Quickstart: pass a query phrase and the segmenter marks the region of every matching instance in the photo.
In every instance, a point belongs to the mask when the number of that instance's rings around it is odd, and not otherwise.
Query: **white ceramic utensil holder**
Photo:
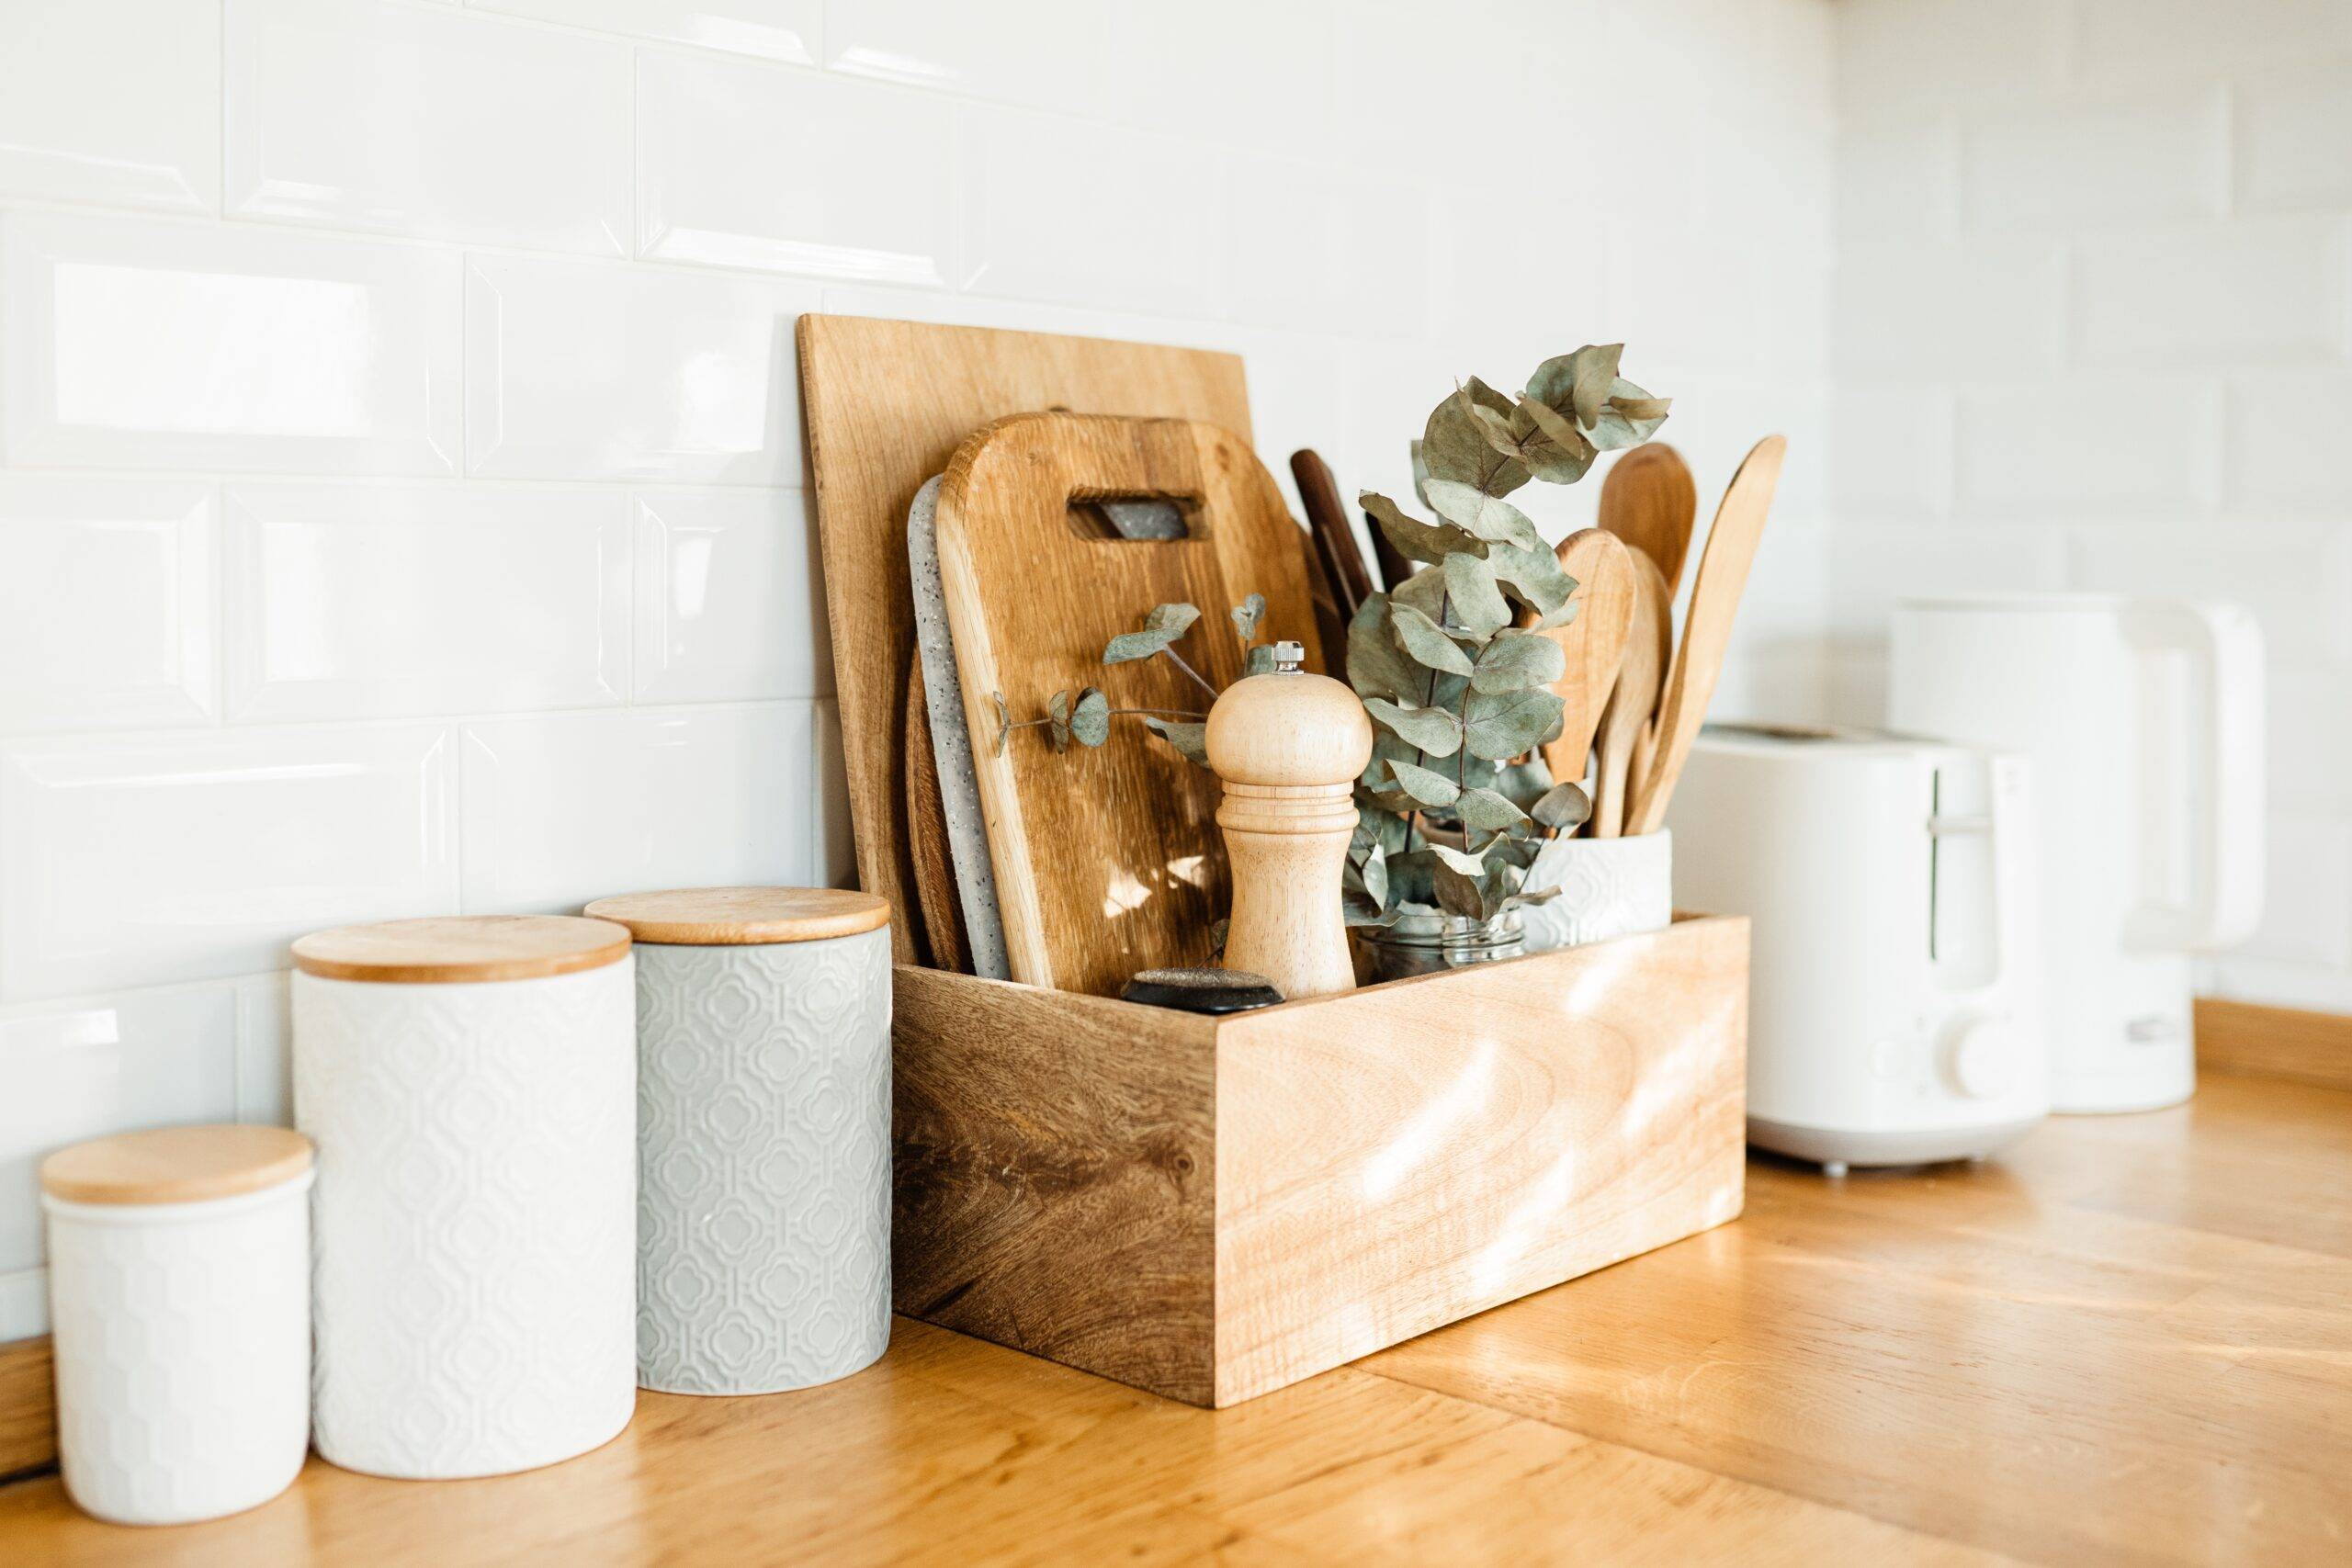
[[[1560,888],[1556,897],[1521,909],[1527,951],[1532,953],[1580,945],[1665,929],[1672,920],[1672,843],[1670,830],[1636,836],[1610,838],[1556,838],[1545,843],[1529,870],[1523,887],[1532,892]]]
[[[887,904],[872,895],[816,890],[730,888],[633,895],[592,903],[590,913],[628,926],[637,939],[639,1132],[638,1380],[647,1389],[695,1394],[768,1393],[831,1382],[871,1365],[888,1348],[890,1309],[890,950]]]
[[[626,932],[599,921],[548,917],[403,921],[320,934],[297,944],[292,994],[296,1122],[318,1145],[314,1440],[322,1457],[347,1469],[398,1478],[448,1479],[509,1472],[553,1463],[601,1446],[626,1427],[635,1406],[635,976]]]
[[[240,1512],[276,1497],[300,1473],[309,1448],[311,1150],[296,1134],[277,1128],[205,1127],[120,1135],[62,1151],[42,1165],[61,1466],[67,1493],[83,1510],[109,1522],[134,1525],[184,1524]]]

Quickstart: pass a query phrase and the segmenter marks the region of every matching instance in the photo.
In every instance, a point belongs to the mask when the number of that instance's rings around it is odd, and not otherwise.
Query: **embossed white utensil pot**
[[[296,942],[293,1007],[295,1120],[318,1145],[314,1442],[324,1458],[348,1469],[398,1478],[445,1479],[503,1473],[556,1462],[600,1446],[624,1429],[634,1410],[635,1064],[634,973],[628,931],[603,921],[562,917],[480,917],[405,920],[319,933]]]
[[[1647,834],[1611,838],[1556,838],[1544,844],[1527,874],[1524,887],[1529,893],[1558,888],[1554,897],[1521,910],[1529,953],[1580,945],[1665,929],[1672,920],[1672,834],[1663,829]]]
[[[48,1156],[40,1170],[46,1210],[60,1459],[67,1494],[98,1518],[133,1526],[186,1523],[242,1512],[277,1495],[300,1472],[309,1446],[311,1144],[290,1129],[205,1125],[129,1134],[75,1145]]]
[[[637,942],[639,1055],[639,1381],[650,1390],[702,1394],[746,1394],[808,1387],[854,1373],[877,1359],[888,1346],[890,1303],[890,950],[887,903],[871,894],[782,888],[714,888],[632,895],[599,900],[588,911],[628,927]]]

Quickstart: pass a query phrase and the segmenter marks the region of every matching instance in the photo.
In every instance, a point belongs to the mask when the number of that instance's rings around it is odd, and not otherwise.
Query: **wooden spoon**
[[[1628,547],[1635,585],[1633,622],[1616,682],[1603,713],[1597,739],[1596,788],[1590,834],[1602,839],[1621,836],[1626,813],[1629,781],[1648,750],[1643,744],[1649,732],[1673,647],[1670,593],[1660,570],[1643,548]]]
[[[1669,604],[1679,585],[1693,533],[1698,499],[1695,484],[1687,465],[1671,446],[1652,442],[1629,451],[1614,464],[1605,480],[1599,508],[1599,526],[1648,555],[1662,574]]]
[[[1349,522],[1348,512],[1329,466],[1311,448],[1294,452],[1290,464],[1318,556],[1337,596],[1342,622],[1350,621],[1375,590]]]
[[[1759,441],[1744,460],[1724,496],[1704,545],[1679,645],[1667,676],[1657,721],[1656,752],[1643,772],[1626,818],[1625,831],[1633,836],[1657,831],[1719,678],[1735,616],[1785,459],[1786,437],[1775,434]]]
[[[1570,623],[1544,631],[1566,655],[1566,669],[1550,689],[1565,702],[1562,734],[1541,750],[1555,783],[1581,781],[1602,712],[1616,682],[1635,608],[1636,581],[1632,559],[1623,542],[1596,527],[1568,536],[1555,551],[1561,567],[1578,585],[1571,600],[1582,606]],[[1537,618],[1532,612],[1522,612],[1521,626],[1532,626]]]

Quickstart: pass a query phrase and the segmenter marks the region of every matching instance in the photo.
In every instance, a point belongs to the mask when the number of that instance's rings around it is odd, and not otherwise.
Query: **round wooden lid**
[[[864,892],[781,887],[717,887],[650,892],[605,897],[587,906],[587,914],[626,926],[638,942],[668,945],[740,945],[786,943],[850,936],[876,930],[888,922],[888,906],[881,897]]]
[[[420,918],[340,928],[306,936],[293,943],[294,964],[304,973],[326,978],[382,983],[458,983],[508,981],[560,976],[604,966],[626,957],[631,944],[628,931],[607,921],[567,916],[480,916]]]
[[[62,1200],[92,1204],[153,1204],[199,1201],[256,1191],[295,1179],[311,1168],[313,1156],[311,1141],[288,1128],[243,1125],[203,1125],[157,1129],[114,1135],[75,1145],[48,1156],[39,1168],[43,1190]]]

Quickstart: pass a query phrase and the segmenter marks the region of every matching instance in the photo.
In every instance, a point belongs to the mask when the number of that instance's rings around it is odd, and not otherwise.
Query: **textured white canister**
[[[65,1488],[76,1505],[103,1520],[131,1525],[183,1524],[239,1512],[274,1498],[299,1474],[309,1447],[311,1145],[299,1134],[279,1127],[203,1126],[130,1134],[75,1145],[48,1157],[40,1172],[46,1212],[60,1458]]]
[[[1524,886],[1529,893],[1558,888],[1555,897],[1523,908],[1521,914],[1528,953],[1587,944],[1665,929],[1672,920],[1672,835],[1661,829],[1649,834],[1611,838],[1555,838],[1544,843],[1527,873]]]
[[[635,1056],[634,978],[628,932],[605,922],[562,917],[482,917],[399,921],[321,933],[298,942],[292,990],[296,1123],[317,1143],[314,1439],[322,1458],[346,1468],[395,1478],[445,1479],[503,1473],[553,1463],[598,1447],[625,1428],[634,1410]]]
[[[870,894],[804,889],[718,888],[626,896],[590,904],[591,914],[628,926],[637,942],[639,1063],[639,1380],[650,1390],[704,1394],[768,1393],[830,1382],[871,1365],[888,1348],[890,1305],[890,954],[887,904]]]

